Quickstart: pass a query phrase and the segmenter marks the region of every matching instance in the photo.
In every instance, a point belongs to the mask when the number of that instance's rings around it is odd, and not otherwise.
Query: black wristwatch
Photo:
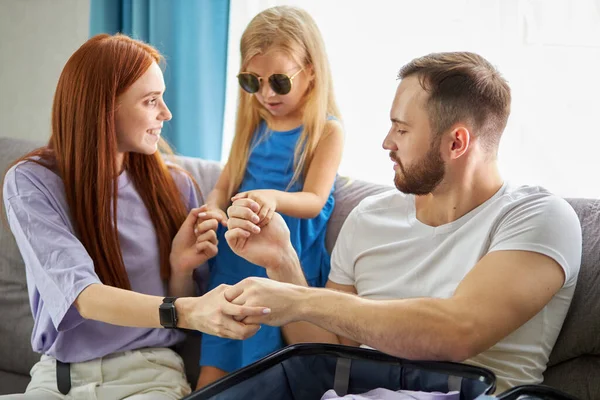
[[[178,318],[175,306],[175,302],[177,299],[177,297],[165,297],[162,304],[159,307],[159,314],[160,324],[165,328],[173,329],[177,327]]]

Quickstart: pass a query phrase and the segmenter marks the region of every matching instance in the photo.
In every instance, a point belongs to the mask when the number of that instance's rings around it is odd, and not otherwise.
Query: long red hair
[[[132,289],[123,262],[117,228],[117,178],[120,172],[117,168],[117,140],[115,124],[115,113],[117,106],[117,98],[145,73],[153,62],[161,62],[161,55],[151,46],[120,34],[114,35],[100,34],[91,38],[74,53],[67,62],[61,74],[54,98],[52,113],[52,132],[48,145],[35,150],[16,161],[31,160],[59,173],[64,183],[67,201],[77,235],[94,262],[95,271],[104,284],[125,289]],[[133,153],[125,154],[123,166],[142,198],[154,225],[159,249],[162,280],[167,280],[170,275],[169,255],[172,241],[187,214],[183,198],[159,152],[152,155]],[[167,144],[161,139],[161,150],[172,153]]]

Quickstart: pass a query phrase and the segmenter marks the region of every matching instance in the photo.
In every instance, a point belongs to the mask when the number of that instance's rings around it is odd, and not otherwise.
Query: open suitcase
[[[495,388],[495,376],[490,370],[458,363],[425,361],[411,361],[387,355],[377,351],[345,346],[325,344],[299,344],[289,346],[227,376],[202,389],[187,396],[184,400],[238,400],[242,399],[265,400],[318,400],[330,389],[335,389],[338,395],[359,394],[377,388],[448,392],[453,390],[460,391],[460,400],[473,400],[481,395],[492,393]]]

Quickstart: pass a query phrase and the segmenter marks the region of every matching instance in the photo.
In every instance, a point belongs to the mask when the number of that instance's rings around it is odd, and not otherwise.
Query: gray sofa
[[[545,384],[561,389],[582,399],[600,399],[600,200],[568,199],[580,218],[583,230],[583,257],[578,286],[568,315],[550,359],[549,367],[545,374]],[[0,231],[0,394],[23,392],[29,380],[29,370],[40,357],[30,349],[30,337],[33,324],[27,294],[24,265],[11,233],[4,225]],[[328,227],[327,246],[330,250],[347,215],[363,197],[391,189],[390,187],[365,182],[339,178],[336,183],[336,206]],[[207,194],[215,184],[220,168],[217,163],[196,159],[180,157],[179,162],[197,178],[202,193]],[[0,138],[0,169],[2,176],[11,162],[36,146],[34,143],[10,138]],[[199,350],[198,335],[190,334],[187,340],[177,349],[184,358],[190,380],[194,383],[198,372],[197,361]]]

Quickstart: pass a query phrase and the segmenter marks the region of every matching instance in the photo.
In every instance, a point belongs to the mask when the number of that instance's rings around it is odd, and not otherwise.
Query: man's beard
[[[394,154],[390,151],[390,156],[396,161],[401,171],[401,174],[397,172],[394,178],[395,185],[398,190],[406,194],[421,195],[426,195],[432,192],[441,182],[445,175],[445,163],[440,155],[440,140],[434,140],[428,151],[423,158],[417,161],[412,165],[406,168],[403,165],[400,159],[396,158]]]

